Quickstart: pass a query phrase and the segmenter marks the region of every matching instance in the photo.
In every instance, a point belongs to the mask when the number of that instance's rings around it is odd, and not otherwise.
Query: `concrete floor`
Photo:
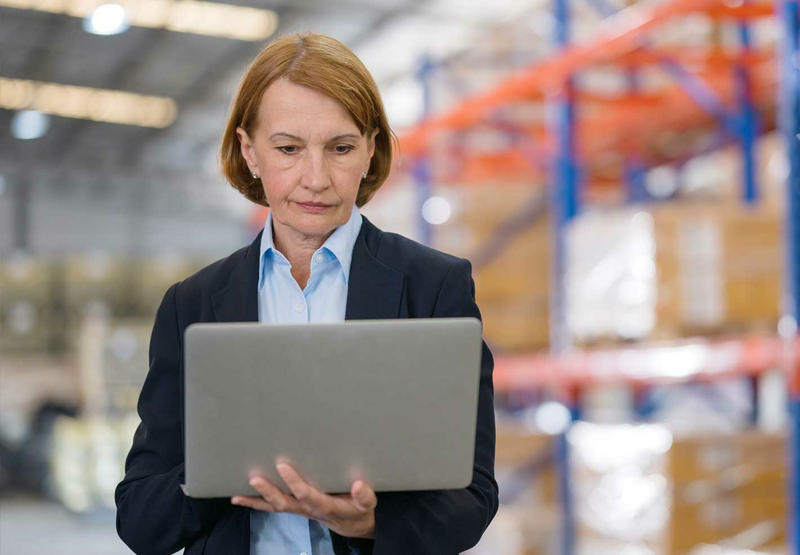
[[[128,555],[132,553],[116,534],[114,512],[110,511],[85,517],[74,515],[57,503],[27,498],[0,499],[0,555]]]

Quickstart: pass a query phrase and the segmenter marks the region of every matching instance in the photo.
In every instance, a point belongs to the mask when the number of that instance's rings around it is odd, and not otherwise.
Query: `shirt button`
[[[302,552],[302,553],[299,554],[301,555],[307,555],[307,553],[306,552]]]
[[[323,257],[321,254],[317,254],[315,258],[316,262],[320,263],[323,261]],[[302,553],[301,555],[303,555]]]
[[[301,304],[297,304],[299,305],[296,305],[295,309],[297,313],[302,313],[304,309],[304,306]]]

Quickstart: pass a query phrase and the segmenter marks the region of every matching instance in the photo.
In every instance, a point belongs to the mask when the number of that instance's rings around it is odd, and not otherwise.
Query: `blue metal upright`
[[[750,205],[755,203],[758,199],[757,180],[757,172],[755,156],[755,145],[759,132],[759,124],[756,109],[753,102],[749,71],[745,63],[740,63],[735,68],[735,77],[736,95],[739,108],[739,139],[743,162],[743,187],[742,196],[746,204]],[[751,42],[749,24],[742,21],[739,26],[741,49],[743,56],[751,53]]]
[[[550,339],[551,351],[558,353],[568,349],[570,342],[570,336],[567,319],[566,290],[565,278],[566,272],[566,230],[569,223],[578,213],[579,203],[579,173],[576,155],[575,97],[573,81],[570,77],[564,83],[562,89],[552,103],[553,117],[550,131],[556,136],[557,151],[552,166],[551,185],[549,195],[553,245],[551,259],[550,319]],[[559,473],[559,487],[562,517],[561,551],[563,555],[573,555],[575,551],[575,540],[576,530],[570,476],[570,468],[567,430],[556,440],[556,454]],[[557,48],[564,48],[568,45],[570,22],[568,0],[553,0],[554,15],[557,23],[555,39]],[[573,408],[573,419],[578,417],[576,404]]]
[[[432,196],[432,173],[430,157],[427,153],[417,158],[414,165],[413,173],[417,194],[417,214],[419,234],[419,241],[423,244],[430,246],[432,242],[432,226],[423,216],[423,207],[426,201]],[[430,82],[431,75],[435,69],[433,62],[429,56],[423,56],[420,61],[416,75],[422,88],[423,100],[423,118],[428,117],[432,110],[432,90]]]
[[[780,68],[781,78],[778,120],[784,138],[790,170],[786,185],[787,201],[786,205],[787,273],[787,296],[789,310],[796,321],[800,316],[800,2],[796,0],[777,0],[776,12],[784,29],[780,54]],[[791,383],[789,405],[790,424],[789,457],[791,483],[789,521],[789,554],[800,555],[800,464],[800,364],[795,360],[790,371]]]
[[[559,352],[564,350],[570,345],[566,314],[566,293],[564,281],[566,270],[565,231],[568,224],[578,213],[579,199],[579,172],[576,158],[575,137],[576,133],[575,118],[575,98],[572,79],[567,79],[559,94],[552,102],[553,116],[551,131],[556,136],[557,151],[552,165],[551,184],[549,197],[550,203],[554,246],[553,253],[552,284],[550,308],[550,330],[551,350]],[[567,0],[554,0],[556,19],[558,23],[556,36],[557,46],[564,48],[568,43],[569,12]]]
[[[416,186],[417,202],[417,216],[419,235],[419,242],[430,247],[433,239],[432,226],[423,216],[423,208],[426,201],[431,197],[432,191],[432,181],[430,157],[426,154],[417,158],[414,163],[413,171],[414,181]]]
[[[632,157],[626,161],[625,170],[625,181],[627,188],[627,199],[629,203],[642,203],[654,200],[646,189],[646,181],[647,167],[636,157]]]
[[[639,421],[644,422],[648,420],[656,409],[655,393],[652,388],[641,386],[635,386],[633,389],[633,407],[634,413]]]

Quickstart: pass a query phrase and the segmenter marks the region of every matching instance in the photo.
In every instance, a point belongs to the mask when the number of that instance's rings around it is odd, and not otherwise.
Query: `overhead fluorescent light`
[[[88,16],[84,20],[83,29],[90,33],[100,35],[114,35],[124,33],[130,26],[125,10],[120,4],[104,4],[99,6]]]
[[[154,128],[165,128],[172,124],[177,116],[177,103],[171,98],[143,95],[122,91],[75,86],[27,80],[0,78],[0,108],[11,110],[34,110],[44,114]]]
[[[11,131],[14,138],[22,140],[30,140],[40,138],[46,134],[50,126],[50,116],[34,110],[24,110],[16,113],[11,122]]]
[[[259,41],[267,39],[277,30],[278,16],[273,10],[236,6],[225,4],[192,0],[116,0],[115,4],[123,8],[131,25],[150,28],[164,28],[172,31],[229,38],[246,41]],[[107,3],[107,0],[0,0],[0,6],[5,7],[61,14],[82,18],[90,17],[97,8]]]

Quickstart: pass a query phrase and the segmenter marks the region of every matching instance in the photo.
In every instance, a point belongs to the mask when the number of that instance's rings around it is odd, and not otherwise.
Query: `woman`
[[[252,479],[253,496],[198,500],[184,496],[180,487],[184,480],[182,337],[187,326],[196,322],[256,321],[281,323],[424,317],[479,317],[469,262],[422,246],[398,235],[383,232],[358,213],[388,177],[392,156],[392,136],[375,82],[358,58],[340,42],[320,34],[299,34],[275,40],[261,52],[243,75],[222,140],[221,159],[225,178],[252,202],[272,207],[264,229],[251,244],[169,288],[157,313],[151,341],[149,370],[138,405],[141,422],[126,462],[126,476],[116,489],[118,535],[138,554],[172,553],[185,546],[185,554],[320,555],[383,555],[456,554],[475,545],[497,510],[497,487],[494,477],[494,426],[491,353],[484,344],[483,351],[473,483],[463,490],[377,493],[361,480],[354,483],[348,495],[325,495],[309,485],[290,467],[280,464],[278,471],[293,493],[287,496],[261,477]]]

